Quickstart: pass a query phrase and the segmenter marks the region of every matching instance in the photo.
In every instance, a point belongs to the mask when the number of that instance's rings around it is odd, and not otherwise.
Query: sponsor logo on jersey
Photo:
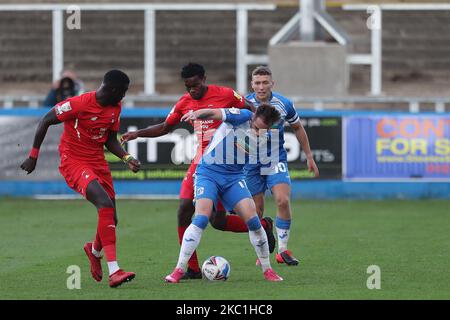
[[[240,109],[236,108],[230,108],[229,111],[231,114],[240,114]]]
[[[97,130],[95,129],[90,131],[91,135],[91,139],[96,140],[103,138],[108,129],[106,128],[101,128]]]
[[[238,100],[241,101],[243,100],[242,96],[237,93],[237,92],[233,90],[234,97]]]
[[[62,113],[67,112],[71,110],[72,110],[70,103],[71,102],[67,102],[63,104],[62,105],[56,106],[56,113],[57,115],[61,115]]]

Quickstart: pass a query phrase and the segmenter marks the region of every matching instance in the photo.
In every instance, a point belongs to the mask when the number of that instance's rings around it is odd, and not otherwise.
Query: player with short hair
[[[116,256],[116,237],[117,215],[115,208],[115,193],[109,167],[104,156],[104,147],[125,162],[133,172],[137,172],[141,164],[124,150],[117,139],[120,122],[121,102],[128,89],[130,81],[127,75],[119,70],[111,70],[105,74],[101,85],[97,90],[70,98],[55,105],[40,121],[34,137],[33,147],[27,159],[22,163],[21,168],[29,174],[34,171],[36,166],[40,147],[43,142],[49,126],[64,122],[64,129],[59,146],[60,162],[59,171],[71,188],[82,195],[98,209],[98,223],[96,235],[94,241],[86,243],[84,247],[85,252],[89,259],[92,277],[98,282],[102,280],[101,251],[104,250],[109,271],[109,287],[116,287],[125,282],[131,281],[136,275],[132,272],[125,272],[119,267]]]
[[[275,222],[275,226],[277,231],[278,251],[276,257],[277,263],[284,263],[288,265],[298,265],[298,261],[288,249],[288,242],[290,233],[291,219],[290,197],[291,189],[291,183],[288,170],[287,157],[287,153],[284,147],[284,126],[286,121],[291,126],[307,158],[307,166],[309,171],[314,173],[315,177],[319,177],[319,171],[313,157],[306,132],[300,121],[299,117],[293,103],[288,99],[280,94],[272,91],[274,84],[271,70],[265,66],[259,66],[253,70],[251,85],[254,92],[246,97],[257,108],[264,103],[268,103],[275,107],[281,114],[281,119],[274,127],[279,131],[279,162],[268,172],[262,174],[262,169],[269,169],[267,166],[260,163],[254,164],[247,164],[245,168],[246,172],[246,181],[255,202],[257,210],[259,216],[262,217],[264,212],[264,196],[266,190],[270,190],[274,197],[277,208],[277,214]],[[215,228],[226,231],[243,232],[247,232],[247,226],[240,217],[233,215],[225,215],[220,213],[216,213],[212,219],[212,224]],[[235,229],[230,229],[226,227],[230,225],[229,220],[233,220]]]
[[[207,108],[209,109],[233,107],[238,108],[254,108],[243,97],[230,88],[208,84],[206,84],[205,68],[201,65],[196,63],[189,63],[181,69],[181,76],[187,91],[177,102],[163,123],[150,126],[144,129],[125,133],[122,137],[122,142],[133,140],[139,137],[157,137],[162,136],[174,130],[175,126],[180,123],[183,116],[189,112]],[[194,186],[193,175],[197,167],[198,162],[217,128],[221,125],[221,119],[198,121],[192,124],[199,144],[193,160],[183,179],[179,195],[180,201],[178,212],[178,231],[179,243],[181,244],[185,230],[190,225],[195,209],[193,204],[194,194]],[[201,273],[196,252],[194,252],[189,262],[189,267],[184,278],[195,279],[201,279]],[[274,249],[275,245],[275,240],[272,230],[272,220],[265,218],[261,221],[270,239],[271,253]],[[225,213],[225,211],[219,202],[216,211]]]
[[[213,109],[199,110],[187,114],[182,117],[183,121],[220,120],[224,121],[215,132],[197,168],[195,175],[195,216],[184,234],[177,264],[172,273],[164,278],[166,282],[178,283],[186,271],[188,260],[199,245],[202,234],[207,225],[214,206],[220,198],[226,210],[232,210],[241,216],[247,225],[250,241],[255,250],[261,265],[265,279],[269,281],[279,281],[284,280],[274,272],[270,265],[268,241],[266,234],[261,225],[254,202],[245,182],[244,165],[253,157],[258,156],[258,147],[265,143],[267,130],[280,118],[279,112],[269,104],[262,104],[257,110],[255,114],[248,110],[230,109]],[[252,145],[251,141],[256,141]]]

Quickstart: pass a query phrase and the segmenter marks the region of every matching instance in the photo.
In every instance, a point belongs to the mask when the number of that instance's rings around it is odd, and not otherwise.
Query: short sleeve
[[[245,100],[242,96],[232,89],[230,88],[226,88],[227,94],[226,92],[227,100],[227,106],[230,107],[238,108],[240,109],[245,108]]]
[[[287,101],[289,102],[286,105],[287,113],[286,117],[286,121],[290,124],[293,124],[299,121],[299,117],[294,105],[291,101]]]
[[[82,105],[81,101],[81,97],[77,96],[77,97],[70,98],[63,101],[55,105],[53,108],[57,118],[62,122],[77,118],[80,111]]]
[[[223,121],[232,124],[233,126],[237,126],[248,121],[252,118],[252,112],[246,109],[228,108],[224,108],[226,109],[222,109]]]
[[[178,103],[172,108],[172,109],[166,118],[165,122],[169,125],[172,126],[174,126],[180,122],[183,115],[181,111],[181,109]]]

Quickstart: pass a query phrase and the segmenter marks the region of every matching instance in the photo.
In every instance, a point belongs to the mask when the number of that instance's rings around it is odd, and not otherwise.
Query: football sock
[[[188,267],[191,269],[195,272],[200,272],[200,271],[197,254],[196,255],[196,251],[194,251],[191,257],[188,262]],[[183,237],[188,226],[180,226],[178,228],[178,232],[180,246],[182,243]]]
[[[176,268],[180,268],[186,271],[187,267],[188,261],[198,246],[200,242],[202,234],[208,223],[208,217],[205,215],[201,215],[197,214],[194,218],[189,226],[184,233],[179,256]]]
[[[102,248],[100,239],[99,235],[99,231],[98,233],[97,231],[96,236],[92,244],[92,248],[91,250],[92,254],[98,258],[102,257],[101,256],[101,252]]]
[[[110,261],[112,262],[107,262],[109,273],[109,275],[111,275],[120,269],[118,265],[117,261]]]
[[[263,272],[270,268],[269,251],[267,236],[261,225],[260,221],[257,215],[253,217],[247,223],[249,231],[249,235],[250,241],[254,248],[261,265]]]
[[[116,228],[114,218],[114,208],[109,207],[107,208],[102,208],[98,210],[98,218],[99,216],[98,225],[98,231],[100,238],[105,254],[107,262],[111,262],[116,261]]]
[[[98,230],[97,230],[95,238],[92,245],[93,250],[98,251],[96,252],[100,252],[102,250],[102,246],[99,233]]]
[[[283,252],[287,250],[290,231],[291,220],[285,220],[278,217],[276,217],[276,219],[275,223],[277,232],[278,242],[278,251],[279,253]]]
[[[99,251],[95,250],[93,246],[92,245],[92,249],[91,251],[94,256],[98,258],[99,258],[103,255],[101,255],[101,251]]]

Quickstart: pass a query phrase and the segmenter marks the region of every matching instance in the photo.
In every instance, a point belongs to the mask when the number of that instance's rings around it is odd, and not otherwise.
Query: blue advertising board
[[[377,180],[427,180],[450,181],[450,117],[446,115],[376,115],[372,116],[351,116],[345,117],[343,122],[344,148],[343,175],[344,179]]]

